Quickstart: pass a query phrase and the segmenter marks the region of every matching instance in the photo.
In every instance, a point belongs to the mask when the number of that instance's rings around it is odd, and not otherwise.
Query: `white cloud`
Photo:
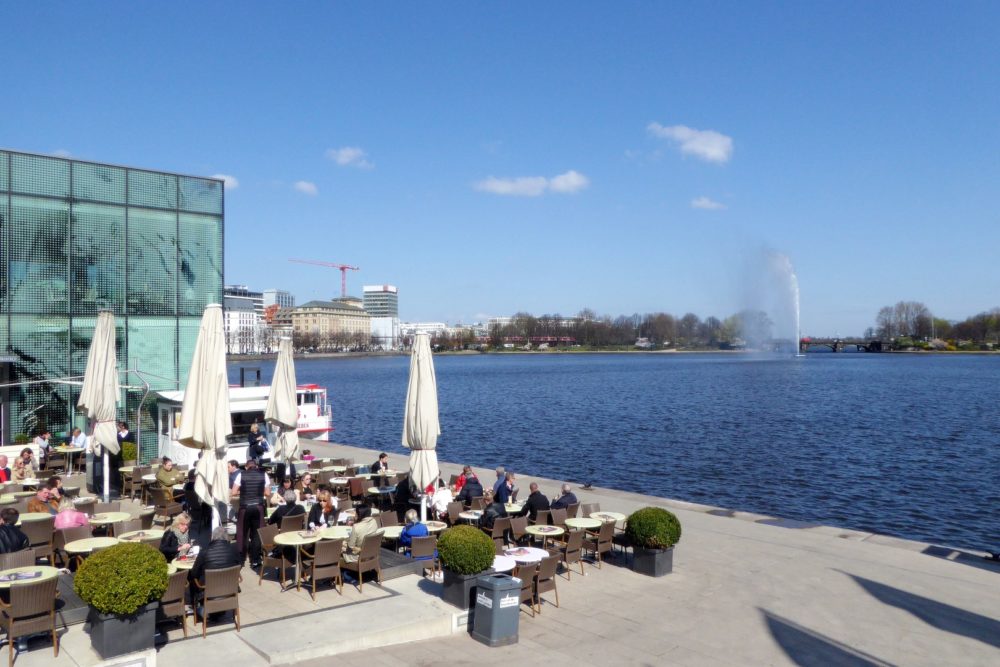
[[[473,187],[478,191],[507,196],[519,196],[534,197],[541,196],[547,191],[563,194],[570,194],[578,192],[589,186],[590,181],[586,176],[574,170],[571,170],[562,174],[555,176],[550,179],[542,176],[503,178],[490,177],[475,183]]]
[[[652,135],[658,138],[670,140],[678,144],[682,153],[689,154],[709,162],[725,163],[729,161],[733,151],[733,141],[731,137],[713,130],[699,130],[680,125],[666,127],[652,121],[647,127],[647,131]]]
[[[690,206],[695,209],[714,210],[723,210],[728,209],[726,205],[720,202],[715,201],[705,196],[701,196],[691,201]]]
[[[52,155],[58,157],[67,158],[72,157],[72,153],[66,149],[58,149],[54,151],[53,150]]]
[[[220,173],[212,175],[212,179],[213,178],[219,179],[224,181],[224,188],[227,190],[233,190],[239,188],[239,183],[238,179],[234,176]]]
[[[316,184],[308,181],[297,181],[293,184],[293,188],[297,191],[310,196],[315,196],[319,193]]]
[[[575,170],[571,170],[563,174],[554,177],[550,180],[549,185],[550,190],[557,193],[569,194],[577,192],[582,190],[589,186],[589,179]]]
[[[374,168],[374,164],[368,160],[367,153],[362,149],[358,147],[344,147],[340,148],[331,148],[326,151],[326,156],[341,166],[351,166],[362,169],[370,169]]]

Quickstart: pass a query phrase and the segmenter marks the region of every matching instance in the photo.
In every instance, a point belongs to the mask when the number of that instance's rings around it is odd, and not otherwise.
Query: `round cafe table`
[[[594,518],[567,518],[565,522],[568,527],[575,529],[592,529],[599,528],[603,523],[600,519]]]
[[[15,504],[19,498],[16,498],[14,494],[4,494],[0,496],[0,505],[4,505]]]
[[[99,526],[104,525],[109,526],[109,530],[113,530],[113,524],[131,519],[132,515],[128,512],[115,511],[96,514],[90,517],[89,521],[92,525]]]
[[[594,512],[590,514],[590,518],[595,518],[605,522],[614,522],[623,521],[627,518],[625,515],[620,513],[607,511],[603,511],[599,512]]]
[[[542,543],[544,547],[549,537],[553,537],[561,535],[565,533],[565,531],[562,527],[549,525],[530,525],[526,527],[526,532],[531,535],[542,538]]]
[[[498,573],[509,572],[515,568],[518,562],[512,557],[504,555],[495,555],[492,567],[493,570]]]
[[[146,529],[142,530],[125,532],[118,536],[118,539],[124,541],[132,541],[143,542],[157,540],[157,541],[161,539],[165,531],[161,529]]]
[[[351,526],[329,526],[319,530],[318,534],[321,539],[345,539],[349,537],[352,531]]]
[[[118,469],[120,473],[131,473],[134,469],[137,466],[123,466]]]
[[[395,525],[397,526],[390,526],[384,527],[380,529],[383,534],[383,539],[398,540],[400,536],[404,526]]]
[[[518,563],[535,563],[539,562],[550,555],[547,550],[533,547],[518,547],[505,550],[504,555],[511,557]]]
[[[92,501],[95,502],[97,501],[97,498],[93,496],[79,496],[73,500],[73,504],[82,504],[87,503]],[[2,499],[0,499],[0,503],[2,503]]]
[[[152,473],[148,474],[141,476],[142,481],[152,483],[152,482],[156,482],[156,475]]]
[[[482,510],[469,510],[458,513],[460,518],[470,522],[474,522],[478,521],[482,514]]]
[[[41,481],[35,478],[28,478],[21,481],[22,486],[38,486]]]
[[[17,524],[19,525],[24,522],[43,520],[54,516],[46,512],[45,513],[37,512],[26,512],[20,514]]]
[[[34,565],[25,567],[13,568],[0,571],[0,588],[9,588],[12,584],[25,583],[34,583],[58,577],[59,573],[59,569],[49,566],[40,566]],[[31,574],[38,573],[38,576],[20,579],[15,576],[22,573],[26,573]]]
[[[424,525],[427,527],[430,533],[436,533],[441,532],[447,528],[447,524],[443,522],[439,521],[435,521],[426,521]]]
[[[519,503],[508,503],[504,505],[506,511],[510,514],[519,512],[523,507],[523,502]]]
[[[280,533],[273,538],[276,545],[295,547],[296,559],[295,586],[297,590],[300,589],[301,577],[301,552],[300,547],[318,542],[321,538],[318,532],[298,531],[288,531],[290,532]]]
[[[66,455],[68,460],[67,468],[69,472],[66,474],[71,474],[74,467],[74,458],[85,451],[85,449],[81,447],[55,447],[54,452]],[[82,471],[82,466],[79,465],[79,461],[77,459],[77,468]]]
[[[112,537],[94,537],[71,541],[65,544],[64,549],[67,553],[76,554],[89,554],[95,549],[107,548],[119,543],[119,539]]]
[[[321,471],[328,472],[343,473],[347,471],[347,467],[342,465],[331,465],[320,468]]]
[[[185,557],[183,558],[178,558],[174,560],[169,564],[168,571],[170,573],[176,572],[178,570],[192,570],[196,561],[196,557]],[[174,568],[171,571],[170,568]]]
[[[342,477],[333,477],[328,480],[328,484],[336,486],[345,486],[349,484],[348,478]]]

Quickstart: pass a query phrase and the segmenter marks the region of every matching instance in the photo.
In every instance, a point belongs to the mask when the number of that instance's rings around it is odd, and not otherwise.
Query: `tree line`
[[[1000,344],[1000,307],[984,311],[960,321],[953,321],[934,316],[925,304],[915,301],[901,301],[892,306],[884,306],[877,312],[875,326],[868,329],[865,334],[865,338],[875,338],[885,341],[897,341],[901,339],[908,339],[914,343],[929,343],[936,341],[958,348],[972,346],[995,346]]]

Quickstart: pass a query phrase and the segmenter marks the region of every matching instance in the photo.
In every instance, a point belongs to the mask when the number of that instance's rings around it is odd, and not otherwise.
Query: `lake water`
[[[442,460],[491,467],[503,463],[526,478],[534,474],[713,505],[963,547],[1000,550],[1000,405],[1000,356],[957,355],[811,354],[804,358],[763,358],[731,354],[585,354],[577,355],[488,355],[435,357],[442,433],[438,446]],[[398,462],[407,452],[399,445],[409,360],[406,356],[296,361],[298,380],[326,385],[334,409],[334,441],[391,452]],[[274,362],[253,362],[261,367],[268,382]],[[229,375],[236,381],[238,364],[232,364]]]

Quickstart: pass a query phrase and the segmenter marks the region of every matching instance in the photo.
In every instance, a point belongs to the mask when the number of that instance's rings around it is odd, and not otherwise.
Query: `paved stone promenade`
[[[522,611],[518,645],[490,649],[461,632],[438,638],[302,660],[296,664],[376,667],[384,665],[794,665],[1000,665],[1000,564],[984,561],[980,555],[847,530],[775,521],[743,513],[715,512],[710,508],[604,489],[577,492],[583,502],[599,502],[602,509],[625,512],[650,503],[668,507],[680,517],[684,529],[671,575],[656,580],[631,573],[622,557],[599,569],[587,564],[585,577],[559,578],[559,609],[547,602],[538,618]],[[253,618],[239,635],[221,626],[206,639],[172,640],[156,656],[159,665],[239,664],[243,667],[272,664],[251,646],[255,632],[284,633],[290,638],[309,633],[364,633],[364,604],[294,616],[264,626],[258,599]],[[55,661],[44,642],[18,659],[17,666],[93,664],[81,625],[70,628],[61,657]],[[412,577],[386,584],[393,592],[410,599],[434,595],[435,584]],[[378,453],[344,446],[309,444],[317,455],[353,457],[357,462],[372,462]],[[555,495],[560,482],[519,474],[521,489],[537,479],[546,495]],[[441,463],[444,476],[459,471],[460,465]],[[495,479],[492,470],[477,470],[485,484]],[[405,456],[393,455],[393,468],[405,468]],[[381,596],[376,586],[366,587],[364,598]],[[441,610],[427,602],[428,620]],[[282,610],[293,603],[275,597]]]

